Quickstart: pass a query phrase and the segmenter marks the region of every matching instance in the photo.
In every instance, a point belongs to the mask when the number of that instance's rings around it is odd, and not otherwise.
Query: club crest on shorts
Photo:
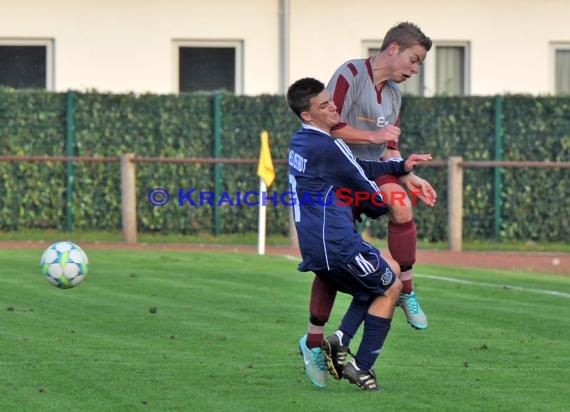
[[[392,283],[394,276],[394,275],[390,268],[386,268],[384,273],[383,273],[381,277],[381,281],[384,286],[386,286]]]

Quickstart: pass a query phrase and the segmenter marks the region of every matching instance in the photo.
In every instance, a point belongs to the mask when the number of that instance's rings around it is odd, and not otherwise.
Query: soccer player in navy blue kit
[[[364,328],[362,340],[354,358],[343,366],[342,377],[366,390],[377,390],[378,386],[372,367],[378,356],[389,331],[394,308],[403,286],[399,280],[399,265],[391,257],[383,256],[379,250],[364,240],[355,228],[351,204],[358,199],[361,210],[369,217],[376,218],[388,212],[388,207],[373,179],[385,174],[402,176],[411,172],[416,164],[431,160],[431,155],[410,155],[406,160],[380,161],[365,161],[356,159],[344,141],[332,137],[330,131],[341,121],[335,105],[323,83],[313,78],[304,78],[291,85],[287,93],[287,100],[291,110],[302,120],[302,127],[291,139],[289,149],[289,182],[295,197],[293,212],[302,259],[298,269],[303,272],[312,272],[336,290],[352,295],[353,299],[342,321],[340,329],[356,331],[363,322]],[[330,346],[307,348],[306,335],[299,342],[306,374],[314,385],[325,388],[328,379],[327,358],[331,360]],[[330,364],[328,368],[333,374],[334,368]]]

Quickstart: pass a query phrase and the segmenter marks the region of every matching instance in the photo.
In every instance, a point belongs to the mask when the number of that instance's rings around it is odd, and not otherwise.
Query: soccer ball
[[[41,272],[46,278],[48,282],[59,288],[66,289],[75,287],[83,281],[88,269],[88,259],[84,251],[77,245],[71,242],[56,242],[49,246],[44,252],[40,261]]]

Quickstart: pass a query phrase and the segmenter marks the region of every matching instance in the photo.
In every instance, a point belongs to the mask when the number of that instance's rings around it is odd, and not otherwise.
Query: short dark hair
[[[313,78],[303,78],[293,83],[288,89],[286,97],[287,98],[287,102],[292,111],[301,119],[300,113],[310,110],[310,99],[323,91],[325,87],[323,83]]]
[[[401,50],[404,50],[417,45],[423,46],[428,52],[431,49],[432,43],[431,39],[425,35],[419,27],[413,23],[407,22],[402,22],[391,28],[387,33],[386,32],[380,51],[385,50],[390,44],[394,42],[398,44]]]

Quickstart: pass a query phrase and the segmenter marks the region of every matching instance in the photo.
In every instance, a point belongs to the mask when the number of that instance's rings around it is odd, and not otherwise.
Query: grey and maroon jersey
[[[381,90],[377,92],[374,82],[374,77],[370,58],[349,60],[339,67],[332,77],[327,87],[337,108],[342,121],[357,129],[374,131],[388,124],[399,125],[399,116],[401,104],[401,93],[397,84],[391,81],[385,82]],[[371,144],[349,144],[350,148],[356,157],[365,160],[378,160],[384,153],[386,149],[386,144],[379,145]],[[343,123],[337,127],[342,127]]]

